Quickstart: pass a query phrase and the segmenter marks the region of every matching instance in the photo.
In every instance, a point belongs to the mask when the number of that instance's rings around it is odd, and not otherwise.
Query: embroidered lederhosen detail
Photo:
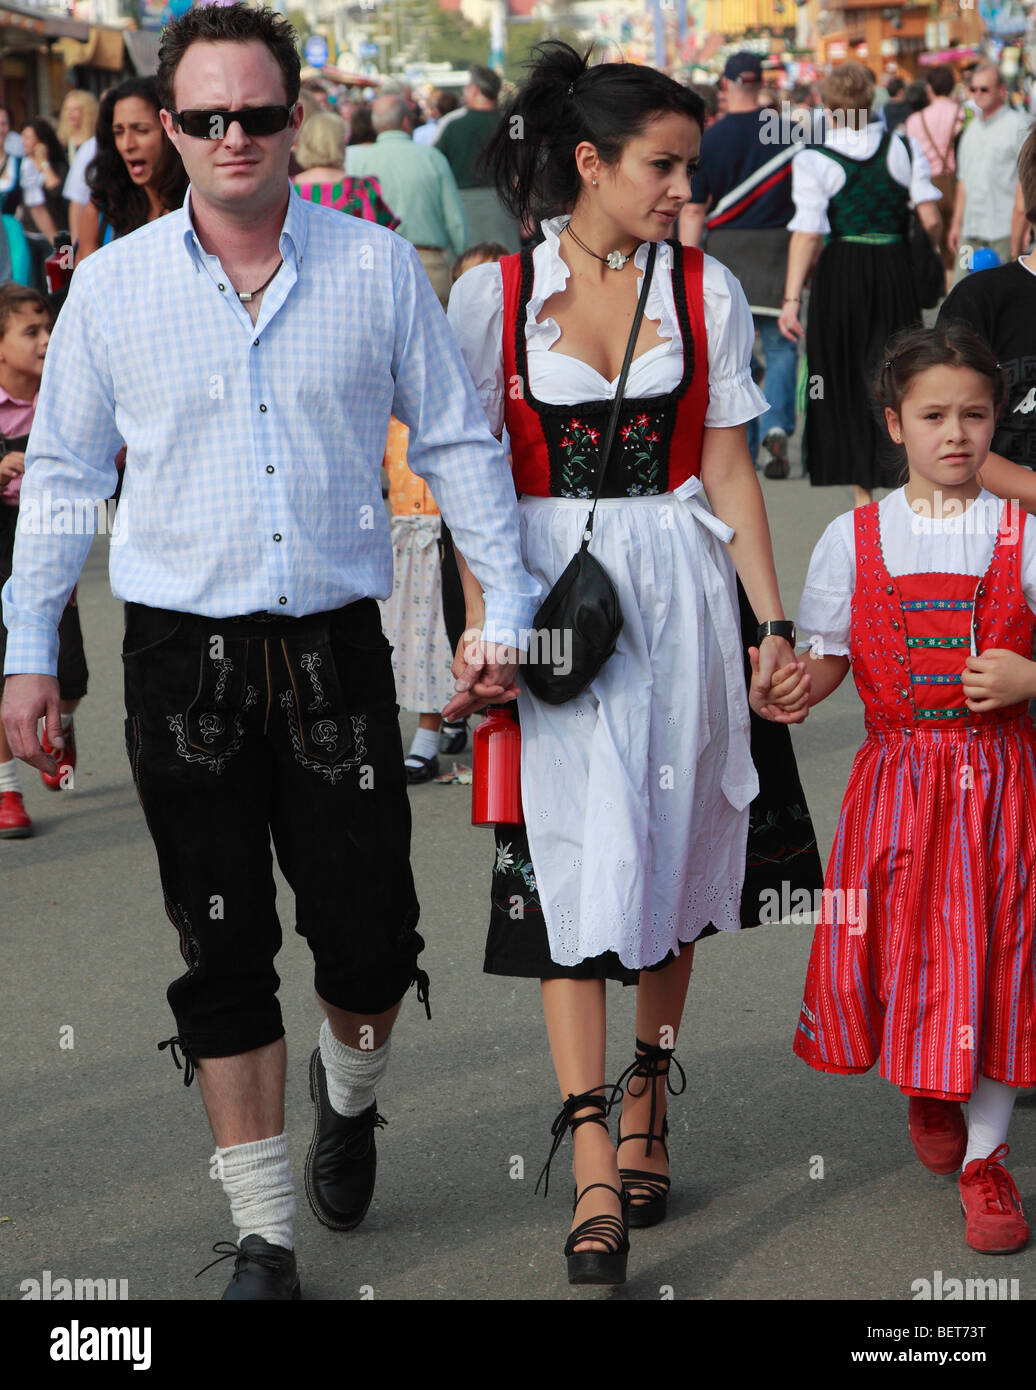
[[[366,756],[366,715],[347,713],[327,630],[318,631],[282,637],[280,642],[291,685],[281,693],[280,702],[288,721],[289,732],[296,759],[303,767],[318,772],[334,786],[346,771],[360,765]]]
[[[708,404],[708,362],[702,298],[702,252],[670,242],[673,259],[673,296],[683,347],[683,372],[679,384],[668,394],[626,399],[621,409],[616,447],[601,495],[605,497],[647,496],[669,491],[700,472],[701,441]],[[509,383],[505,403],[505,420],[511,442],[516,489],[531,495],[588,498],[593,495],[599,459],[598,450],[613,405],[609,399],[554,406],[538,400],[531,391],[525,333],[526,313],[534,278],[533,252],[528,249],[501,262],[504,290],[503,356]],[[695,297],[694,322],[689,310],[689,293]]]
[[[244,737],[242,716],[258,702],[259,691],[246,681],[249,650],[249,639],[227,637],[224,633],[214,631],[201,646],[198,688],[191,703],[183,713],[165,716],[175,741],[177,753],[184,761],[204,766],[216,775],[221,773],[229,760],[240,750]]]

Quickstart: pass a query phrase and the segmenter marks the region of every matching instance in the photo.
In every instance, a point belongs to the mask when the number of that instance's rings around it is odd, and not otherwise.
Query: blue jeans
[[[776,316],[756,315],[753,320],[760,337],[766,361],[765,383],[762,389],[770,404],[769,410],[761,417],[749,422],[746,426],[751,457],[756,459],[761,441],[771,428],[780,427],[789,437],[794,433],[796,420],[795,407],[798,344],[783,337],[778,328]]]

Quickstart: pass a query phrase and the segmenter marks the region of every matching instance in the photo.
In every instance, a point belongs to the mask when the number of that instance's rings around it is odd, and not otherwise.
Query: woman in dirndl
[[[526,566],[548,591],[578,548],[596,483],[597,447],[606,429],[652,241],[658,252],[590,546],[618,591],[624,622],[616,651],[582,695],[558,707],[537,701],[518,680],[525,829],[499,829],[486,971],[539,978],[551,1050],[564,1104],[553,1128],[554,1152],[572,1128],[577,1199],[566,1253],[572,1283],[620,1283],[625,1279],[629,1225],[648,1226],[664,1217],[669,1186],[665,1095],[697,938],[706,931],[740,929],[750,811],[760,786],[753,763],[735,565],[755,615],[779,629],[757,640],[767,669],[790,668],[796,661],[777,586],[763,503],[743,425],[768,407],[751,378],[752,317],[740,287],[723,265],[670,239],[689,190],[704,118],[701,98],[646,65],[588,63],[566,44],[540,44],[530,75],[507,110],[488,152],[500,195],[524,224],[545,213],[540,245],[463,275],[453,290],[448,313],[495,432],[509,431]],[[821,883],[816,851],[785,729],[773,725],[785,743],[771,755],[784,776],[783,799],[765,822],[782,878]],[[614,1088],[605,1085],[605,980],[636,981],[636,1056]],[[479,586],[465,574],[469,626],[481,626]],[[617,1151],[608,1135],[607,1115],[622,1094]],[[796,721],[769,708],[767,719]],[[470,695],[452,706],[478,707]]]
[[[791,222],[785,294],[778,326],[785,338],[805,337],[807,384],[803,445],[805,465],[814,486],[854,485],[854,506],[870,503],[874,487],[895,487],[900,461],[872,399],[870,385],[882,360],[885,343],[897,330],[921,325],[922,318],[906,235],[912,203],[936,248],[941,235],[940,192],[931,182],[928,162],[915,138],[888,133],[879,119],[868,120],[875,87],[869,69],[849,61],[836,67],[822,84],[823,106],[831,114],[823,144],[799,150],[792,163],[792,193],[796,210]],[[798,316],[807,274],[826,235],[813,275],[805,330]]]

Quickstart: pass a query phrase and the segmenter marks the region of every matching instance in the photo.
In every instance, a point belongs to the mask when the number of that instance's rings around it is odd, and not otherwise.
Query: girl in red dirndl
[[[988,348],[963,324],[900,333],[891,343],[875,391],[893,441],[906,447],[910,482],[882,500],[835,519],[814,551],[799,614],[799,631],[814,635],[806,673],[770,690],[774,702],[789,710],[827,697],[851,669],[865,708],[867,736],[853,763],[828,868],[794,1045],[795,1053],[816,1070],[854,1075],[874,1066],[909,1098],[909,1130],[918,1158],[935,1173],[957,1172],[968,1245],[987,1254],[1022,1249],[1029,1235],[1015,1183],[1003,1164],[1008,1126],[1017,1089],[1036,1084],[1036,741],[1026,702],[1036,694],[1036,665],[1031,658],[1036,609],[1036,526],[1018,506],[984,491],[979,478],[1004,392],[1000,370]]]

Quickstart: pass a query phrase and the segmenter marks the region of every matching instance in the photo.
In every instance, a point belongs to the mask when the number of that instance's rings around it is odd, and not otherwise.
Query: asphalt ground
[[[308,1209],[301,1174],[313,1124],[306,1069],[320,1021],[305,943],[293,933],[291,894],[278,880],[285,944],[278,961],[289,1051],[287,1127],[299,1198],[295,1237],[305,1300],[913,1300],[950,1279],[1004,1280],[999,1296],[1030,1301],[1036,1290],[1036,1247],[998,1260],[969,1251],[953,1177],[936,1177],[917,1163],[908,1139],[905,1098],[875,1073],[848,1079],[811,1072],[790,1052],[813,928],[778,924],[707,940],[699,946],[678,1054],[688,1074],[687,1093],[670,1104],[673,1195],[664,1225],[633,1233],[628,1283],[613,1290],[569,1288],[561,1251],[569,1223],[568,1140],[557,1160],[549,1199],[532,1194],[559,1102],[535,982],[488,977],[480,972],[493,846],[491,833],[469,826],[469,788],[430,784],[412,789],[413,857],[432,984],[432,1023],[410,995],[395,1032],[391,1069],[377,1100],[390,1125],[378,1135],[379,1169],[375,1202],[360,1229],[344,1236],[322,1228]],[[0,993],[3,1095],[0,1130],[0,1300],[22,1300],[42,1278],[124,1279],[130,1300],[215,1300],[227,1281],[226,1263],[195,1279],[215,1241],[234,1237],[221,1185],[210,1177],[211,1138],[196,1085],[188,1090],[157,1042],[175,1031],[163,994],[182,968],[176,935],[163,913],[156,863],[124,752],[120,649],[122,614],[107,585],[105,542],[92,548],[79,591],[92,684],[76,721],[80,757],[75,790],[51,794],[29,768],[23,777],[35,838],[0,842]],[[862,738],[862,706],[848,681],[792,735],[823,856],[830,846],[851,759]],[[811,489],[795,463],[790,480],[763,482],[786,607],[795,612],[812,547],[828,520],[851,506],[850,489]],[[1036,1211],[1036,1105],[1023,1095],[1012,1126],[1010,1166],[1024,1200]],[[632,1056],[634,995],[610,986],[609,1073],[617,1076]],[[402,716],[407,741],[417,717]]]

